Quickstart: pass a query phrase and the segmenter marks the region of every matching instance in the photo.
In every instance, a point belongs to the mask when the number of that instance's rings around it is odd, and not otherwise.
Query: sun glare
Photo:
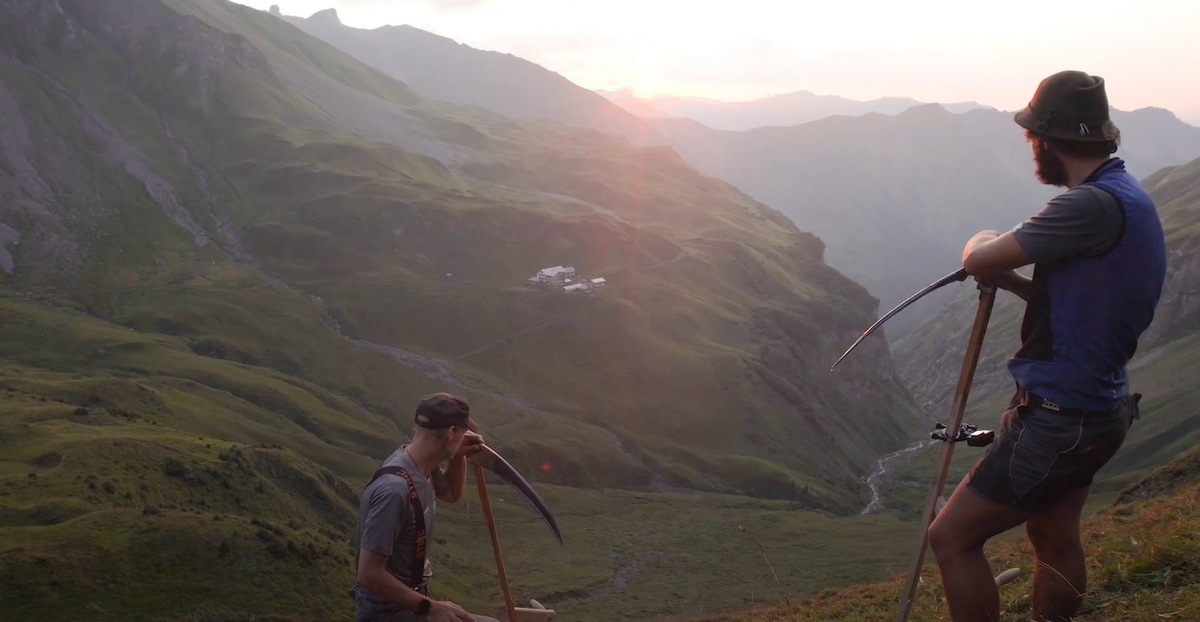
[[[654,78],[645,78],[640,81],[633,87],[633,91],[636,96],[643,99],[649,99],[654,97],[657,93],[659,85],[659,81]]]

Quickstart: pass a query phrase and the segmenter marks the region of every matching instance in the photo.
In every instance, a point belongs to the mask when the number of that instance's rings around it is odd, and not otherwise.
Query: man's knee
[[[949,554],[966,549],[971,547],[969,540],[963,537],[963,533],[948,521],[934,520],[928,530],[928,538],[930,547],[936,556]]]
[[[1026,523],[1026,532],[1030,542],[1039,553],[1071,552],[1081,548],[1078,524],[1065,524],[1061,522],[1038,520],[1031,520]]]
[[[1052,544],[1056,537],[1055,529],[1047,522],[1032,519],[1025,524],[1026,533],[1031,543],[1035,546],[1043,545],[1048,547]]]

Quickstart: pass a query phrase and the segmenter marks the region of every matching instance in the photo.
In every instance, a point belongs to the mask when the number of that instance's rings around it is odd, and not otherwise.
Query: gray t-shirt
[[[357,547],[388,556],[387,570],[407,585],[414,585],[411,577],[415,554],[416,528],[407,482],[400,475],[384,474],[366,487],[361,496],[357,534]],[[423,508],[427,543],[425,568],[421,583],[427,582],[432,575],[429,557],[433,536],[433,525],[436,512],[436,497],[433,483],[422,475],[402,447],[385,460],[382,467],[397,466],[405,469],[412,478]],[[355,601],[360,614],[369,614],[395,610],[394,606],[360,585],[355,591]],[[434,479],[441,474],[435,471]]]
[[[1080,185],[1051,199],[1041,212],[1018,225],[1011,231],[1020,247],[1038,264],[1076,257],[1103,255],[1120,240],[1124,226],[1124,211],[1120,204],[1111,194],[1092,186]]]

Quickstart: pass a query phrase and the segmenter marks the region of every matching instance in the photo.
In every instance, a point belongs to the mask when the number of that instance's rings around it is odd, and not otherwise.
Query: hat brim
[[[1027,107],[1017,112],[1013,118],[1016,123],[1023,128],[1032,132],[1037,133],[1036,126],[1037,124],[1033,117],[1033,113],[1030,107]]]
[[[1015,113],[1013,119],[1019,126],[1040,137],[1079,142],[1103,142],[1115,139],[1114,135],[1119,135],[1114,124],[1110,120],[1105,122],[1105,127],[1100,131],[1095,131],[1083,134],[1057,127],[1042,128],[1031,107],[1027,107]]]

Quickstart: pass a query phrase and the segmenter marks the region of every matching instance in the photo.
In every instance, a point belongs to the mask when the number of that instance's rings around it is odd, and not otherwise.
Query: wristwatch
[[[414,612],[417,615],[425,615],[429,613],[432,605],[432,601],[428,598],[423,598],[417,607]]]

